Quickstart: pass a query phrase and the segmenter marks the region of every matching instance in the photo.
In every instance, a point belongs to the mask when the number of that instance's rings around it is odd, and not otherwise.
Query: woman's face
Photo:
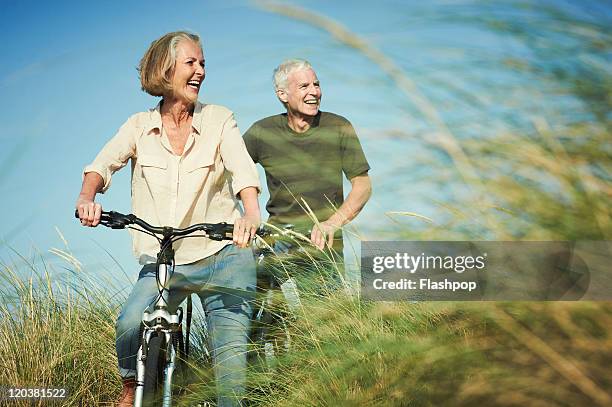
[[[196,43],[188,40],[183,40],[176,45],[176,61],[172,81],[172,97],[189,103],[194,103],[197,101],[198,93],[205,76],[205,63],[202,50]]]

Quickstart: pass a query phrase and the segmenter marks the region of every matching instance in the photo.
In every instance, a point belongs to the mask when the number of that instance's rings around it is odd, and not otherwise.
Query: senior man
[[[322,92],[316,73],[308,61],[295,59],[283,62],[274,71],[273,79],[276,95],[285,108],[287,112],[262,119],[253,124],[244,135],[245,144],[253,160],[264,168],[270,197],[266,207],[269,214],[268,222],[277,225],[294,224],[297,230],[311,230],[311,242],[320,249],[331,248],[342,255],[342,239],[341,228],[357,216],[371,196],[371,184],[368,172],[370,168],[351,122],[343,117],[332,113],[320,111]],[[351,182],[351,189],[344,200],[342,173]],[[316,222],[309,213],[309,209],[316,217]]]

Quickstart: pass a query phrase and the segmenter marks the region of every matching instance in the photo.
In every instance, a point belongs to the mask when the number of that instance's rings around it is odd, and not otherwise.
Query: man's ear
[[[286,103],[288,102],[288,98],[287,94],[284,89],[277,89],[276,92],[277,97],[278,97],[281,102]]]

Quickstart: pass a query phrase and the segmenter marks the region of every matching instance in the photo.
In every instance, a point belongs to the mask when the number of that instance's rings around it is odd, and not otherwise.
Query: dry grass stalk
[[[574,364],[569,360],[557,352],[539,337],[520,325],[509,315],[505,311],[500,311],[495,314],[497,324],[508,333],[527,348],[543,359],[571,383],[578,387],[581,391],[592,399],[597,405],[604,406],[609,406],[612,402],[610,396],[603,390]]]

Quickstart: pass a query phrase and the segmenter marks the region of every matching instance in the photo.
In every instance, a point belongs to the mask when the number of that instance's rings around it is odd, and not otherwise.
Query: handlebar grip
[[[75,209],[74,214],[75,218],[79,219],[80,218],[79,216],[78,209]],[[102,210],[101,215],[110,215],[110,212],[104,211],[103,212]]]
[[[74,214],[75,218],[77,218],[78,220],[79,216],[78,209],[75,209]],[[100,213],[103,215],[109,214],[109,212],[103,211]]]
[[[100,221],[99,224],[103,226],[109,227],[113,229],[124,229],[129,225],[134,223],[133,215],[124,215],[120,213],[112,211],[101,211]],[[75,209],[75,218],[80,219],[78,209]]]

